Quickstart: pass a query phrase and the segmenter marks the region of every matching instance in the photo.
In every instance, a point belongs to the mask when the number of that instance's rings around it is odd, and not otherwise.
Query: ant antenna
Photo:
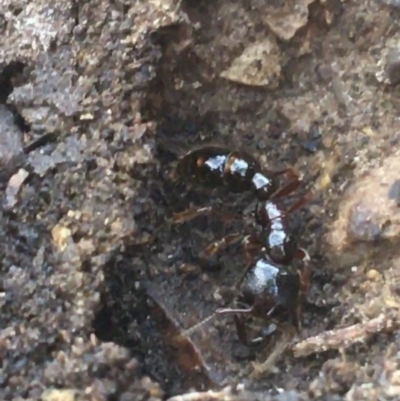
[[[217,314],[219,313],[215,312],[214,313],[205,318],[201,321],[189,328],[181,332],[181,336],[185,336],[186,337],[190,335],[196,331],[202,326],[210,321],[217,316]]]
[[[181,333],[182,336],[188,336],[199,329],[199,328],[213,319],[217,316],[219,315],[226,314],[239,313],[243,313],[248,314],[252,312],[252,308],[244,309],[221,308],[220,308],[215,311],[215,312],[204,319],[198,323],[191,327]]]

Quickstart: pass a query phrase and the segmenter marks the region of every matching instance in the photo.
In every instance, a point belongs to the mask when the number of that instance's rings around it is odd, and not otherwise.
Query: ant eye
[[[196,162],[197,167],[202,168],[205,162],[205,161],[203,157],[199,157]]]

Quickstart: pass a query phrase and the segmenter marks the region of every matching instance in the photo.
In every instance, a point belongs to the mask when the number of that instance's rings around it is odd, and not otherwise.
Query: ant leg
[[[307,251],[306,250],[302,248],[298,248],[297,252],[296,253],[295,258],[301,260],[302,262],[302,266],[299,272],[302,287],[304,292],[308,292],[309,288],[310,288],[312,271],[310,263],[311,260],[309,255]]]
[[[245,250],[246,262],[251,263],[252,260],[262,251],[264,247],[264,243],[258,234],[251,234],[246,236],[243,240],[243,242]]]
[[[274,348],[272,352],[264,362],[260,363],[254,362],[252,363],[254,370],[253,376],[257,376],[256,377],[265,373],[272,370],[276,364],[279,358],[285,350],[291,341],[294,337],[296,333],[291,325],[285,325],[281,324],[283,325],[279,325],[279,329],[282,331],[282,335],[278,342],[276,343]]]
[[[173,224],[178,224],[190,221],[197,217],[205,215],[214,215],[220,217],[224,221],[241,220],[243,216],[231,214],[219,211],[213,207],[203,207],[199,208],[195,207],[196,208],[191,208],[179,213],[175,213],[173,216],[172,221]]]
[[[299,324],[299,328],[298,332],[300,333],[301,329],[301,323],[300,316],[302,311],[301,310],[303,307],[316,313],[326,315],[333,307],[338,305],[340,303],[332,303],[321,305],[311,302],[307,299],[305,294],[309,291],[311,283],[312,271],[310,260],[311,260],[307,251],[302,248],[299,248],[296,253],[295,257],[303,262],[302,266],[299,270],[299,274],[301,282],[302,292],[302,301],[297,312],[297,317]]]
[[[205,318],[201,321],[189,328],[181,332],[180,334],[182,337],[186,337],[190,335],[196,331],[201,327],[216,317],[217,315],[218,314],[214,313]]]
[[[286,174],[288,176],[293,179],[299,179],[300,175],[298,171],[292,167],[290,167],[282,170],[272,171],[269,173],[274,176],[278,176]]]
[[[295,255],[296,259],[298,259],[304,262],[305,263],[309,263],[311,259],[307,251],[303,248],[298,248]]]
[[[232,314],[230,313],[239,314],[249,314],[251,315],[254,309],[253,307],[249,307],[251,308],[243,309],[225,308],[221,308],[216,310],[215,314],[219,314],[217,315],[224,314]]]
[[[149,239],[141,243],[141,245],[148,244],[152,244],[155,240],[158,234],[165,225],[172,224],[179,224],[190,221],[200,216],[205,215],[214,215],[219,217],[225,222],[236,220],[242,220],[244,216],[222,212],[218,210],[213,207],[204,207],[200,208],[194,207],[179,213],[175,213],[172,218],[168,219],[163,223],[156,228],[149,238]]]
[[[239,341],[244,345],[247,346],[249,345],[246,330],[245,324],[244,320],[243,315],[234,315],[234,320],[238,337]]]
[[[181,332],[181,337],[186,337],[190,335],[196,331],[205,324],[217,317],[218,315],[223,314],[237,313],[242,314],[251,314],[253,310],[252,306],[251,308],[245,309],[235,309],[227,308],[223,309],[223,308],[218,309],[212,314],[205,318],[201,321],[189,328]]]
[[[300,301],[297,306],[294,308],[293,313],[293,317],[292,321],[295,334],[300,335],[302,330],[302,306]]]
[[[301,185],[302,181],[298,179],[295,179],[276,191],[271,197],[271,199],[276,199],[284,197],[292,193],[298,189]]]
[[[308,194],[301,198],[297,201],[288,209],[287,209],[285,213],[288,214],[289,214],[301,208],[302,207],[312,199],[312,195],[313,194],[309,193]]]
[[[229,246],[239,242],[242,237],[242,234],[238,233],[233,233],[235,234],[230,234],[217,241],[215,241],[206,247],[203,251],[204,254],[206,258],[209,258],[216,255],[218,253],[225,249]]]
[[[245,250],[245,267],[242,273],[237,281],[235,285],[236,289],[238,289],[242,283],[249,269],[252,265],[257,255],[261,252],[263,248],[263,244],[257,235],[249,235],[244,238],[243,242]]]

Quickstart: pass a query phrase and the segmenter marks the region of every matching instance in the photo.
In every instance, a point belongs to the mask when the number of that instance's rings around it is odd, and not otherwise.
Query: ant
[[[305,204],[309,198],[303,197],[286,211],[278,200],[295,191],[302,184],[298,174],[291,168],[278,171],[262,170],[258,161],[245,152],[214,145],[207,145],[190,151],[178,161],[177,171],[180,178],[190,182],[212,188],[225,186],[232,192],[237,193],[251,191],[256,199],[255,222],[261,228],[261,232],[254,231],[243,238],[242,234],[230,234],[208,246],[205,252],[207,256],[212,256],[224,248],[241,240],[244,247],[247,263],[243,273],[236,286],[238,294],[237,301],[246,307],[219,309],[213,314],[182,333],[188,335],[213,318],[222,314],[233,314],[239,339],[244,344],[249,345],[244,323],[245,316],[251,316],[268,321],[283,329],[282,319],[290,322],[285,328],[293,327],[292,333],[301,331],[301,297],[309,288],[311,273],[308,253],[303,249],[298,247],[297,240],[290,233],[287,216]],[[210,214],[218,215],[225,220],[240,219],[240,217],[221,212],[212,207],[203,207],[190,209],[174,215],[174,223],[187,222],[201,215]],[[286,174],[294,179],[285,186],[279,188],[279,176]],[[295,258],[303,262],[301,269],[294,269],[289,265]]]

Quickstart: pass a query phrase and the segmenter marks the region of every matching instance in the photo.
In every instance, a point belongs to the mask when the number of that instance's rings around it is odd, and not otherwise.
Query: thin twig
[[[398,324],[391,318],[381,313],[377,318],[372,319],[368,322],[356,324],[348,327],[335,330],[326,331],[313,337],[310,337],[294,345],[292,349],[295,357],[303,357],[311,354],[324,352],[328,350],[346,348],[356,343],[361,343],[367,340],[372,335],[380,332],[393,330]]]

